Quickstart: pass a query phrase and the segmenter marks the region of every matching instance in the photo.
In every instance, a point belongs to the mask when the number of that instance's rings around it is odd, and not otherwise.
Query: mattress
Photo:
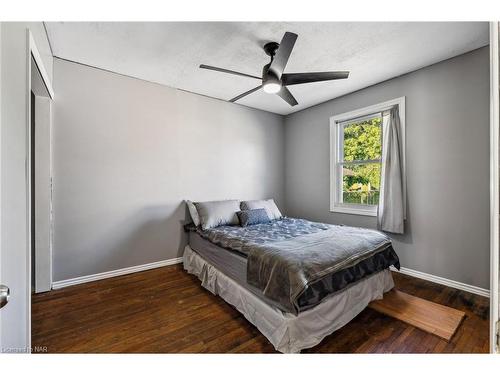
[[[247,283],[247,258],[240,253],[220,247],[203,238],[196,232],[189,232],[189,244],[190,248],[200,255],[205,260],[227,276],[246,289],[257,296],[268,304],[283,310],[287,310],[278,303],[264,296],[260,290],[252,286]]]

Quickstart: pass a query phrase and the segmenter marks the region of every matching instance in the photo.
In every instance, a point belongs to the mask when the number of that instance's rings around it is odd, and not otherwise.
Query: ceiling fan
[[[299,84],[348,78],[350,72],[346,71],[318,72],[302,73],[284,73],[284,71],[298,35],[290,32],[285,32],[280,44],[273,42],[266,43],[263,48],[266,54],[271,57],[271,62],[265,65],[263,68],[261,77],[203,64],[199,66],[200,68],[252,78],[261,80],[262,84],[229,100],[230,102],[234,102],[262,88],[267,93],[272,94],[276,94],[292,106],[298,105],[298,103],[286,86]]]

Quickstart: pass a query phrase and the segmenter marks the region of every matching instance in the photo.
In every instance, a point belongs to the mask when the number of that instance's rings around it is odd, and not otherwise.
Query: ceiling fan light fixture
[[[273,82],[266,82],[263,86],[264,93],[265,92],[269,94],[274,94],[278,93],[281,89],[281,85],[279,83]]]

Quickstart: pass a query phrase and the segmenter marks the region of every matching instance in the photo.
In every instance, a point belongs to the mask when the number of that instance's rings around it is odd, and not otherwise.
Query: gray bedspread
[[[339,226],[332,226],[330,229],[281,241],[263,244],[255,244],[250,251],[248,257],[247,279],[248,283],[260,289],[266,297],[275,300],[292,311],[299,312],[298,299],[308,285],[335,272],[349,268],[363,260],[391,247],[391,242],[389,238],[378,231],[353,227]]]
[[[247,283],[262,291],[263,295],[279,304],[286,311],[296,314],[317,304],[325,297],[365,277],[394,265],[399,269],[399,260],[388,237],[379,231],[368,229],[313,222],[302,219],[285,218],[267,223],[244,227],[236,226],[222,226],[206,230],[188,226],[186,229],[195,231],[204,238],[219,246],[239,253],[247,257]]]
[[[188,230],[194,230],[204,238],[215,244],[224,248],[239,252],[243,255],[247,256],[252,247],[259,244],[265,244],[280,241],[323,231],[333,227],[333,225],[309,221],[304,219],[294,218],[285,218],[281,220],[274,220],[270,222],[254,225],[244,227],[227,225],[209,229],[203,231],[199,226],[198,228],[188,227]]]

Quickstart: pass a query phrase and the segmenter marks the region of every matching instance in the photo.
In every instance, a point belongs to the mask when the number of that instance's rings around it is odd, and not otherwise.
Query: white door
[[[500,151],[499,132],[500,124],[499,119],[500,103],[499,86],[500,88],[499,62],[500,58],[499,53],[499,22],[491,22],[490,27],[490,141],[490,228],[491,236],[490,245],[491,249],[490,264],[490,348],[491,352],[496,353],[500,352],[498,345],[500,300],[499,273],[500,265],[499,248],[500,222],[499,218],[500,182],[499,176],[500,172],[500,166],[499,157]]]
[[[0,309],[1,332],[1,351],[6,352],[20,352],[28,350],[30,345],[28,269],[29,264],[28,225],[27,157],[29,102],[28,90],[29,86],[27,58],[28,47],[26,26],[18,23],[2,22],[1,27],[1,115],[0,148],[1,167],[0,172],[1,193],[0,249],[0,284],[7,285],[10,289],[10,301]]]
[[[53,98],[53,91],[45,68],[31,33],[28,28],[32,26],[42,28],[37,23],[3,22],[0,26],[0,180],[1,187],[0,202],[0,284],[10,287],[10,298],[7,304],[0,308],[0,352],[30,352],[31,337],[31,189],[30,141],[31,117],[30,103],[32,87],[31,71],[31,58],[35,60],[38,72],[41,76],[48,97]],[[2,289],[0,289],[0,302],[2,299]],[[44,35],[40,29],[38,35]]]

